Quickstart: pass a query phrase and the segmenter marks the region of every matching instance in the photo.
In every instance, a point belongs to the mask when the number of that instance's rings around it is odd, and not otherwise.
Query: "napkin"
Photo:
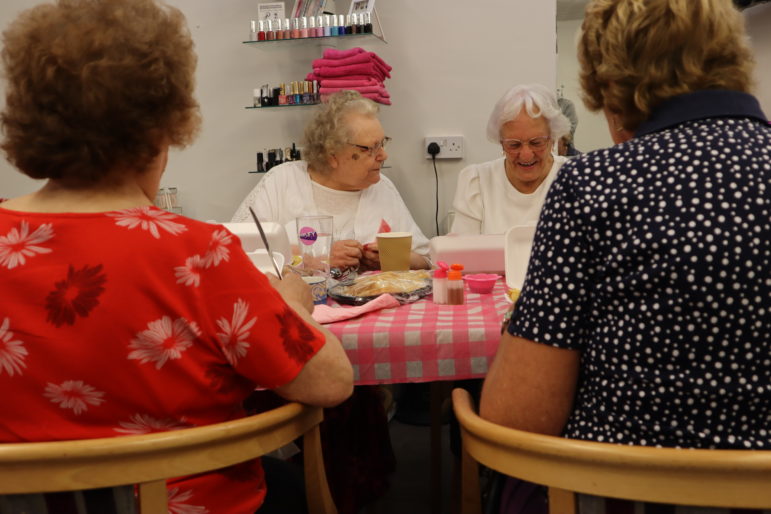
[[[316,305],[312,314],[313,319],[322,324],[335,322],[353,318],[366,313],[386,308],[396,307],[400,305],[397,299],[390,294],[382,294],[375,299],[370,301],[365,304],[360,306],[344,307],[332,307],[324,304]]]

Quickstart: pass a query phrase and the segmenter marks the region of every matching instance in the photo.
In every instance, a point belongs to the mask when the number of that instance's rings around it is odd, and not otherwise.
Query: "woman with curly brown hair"
[[[1,145],[11,163],[32,178],[47,180],[37,192],[0,203],[0,380],[4,394],[0,433],[1,442],[83,439],[170,430],[220,422],[244,416],[243,400],[260,385],[287,398],[321,406],[337,405],[352,393],[352,369],[338,340],[309,316],[313,306],[308,287],[296,276],[272,282],[252,265],[237,239],[223,227],[191,220],[152,206],[171,146],[182,147],[192,142],[200,124],[198,104],[193,96],[196,55],[182,12],[153,0],[61,0],[24,11],[3,34],[2,62],[7,80],[5,108],[0,116],[4,137]],[[267,492],[259,460],[227,470],[169,481],[169,505],[173,512],[246,513],[260,509]]]
[[[771,126],[750,91],[752,62],[741,15],[728,0],[592,0],[588,4],[579,42],[580,74],[585,104],[592,110],[604,110],[615,146],[577,156],[564,165],[551,188],[542,211],[521,296],[484,385],[480,408],[483,416],[498,423],[530,431],[619,444],[718,449],[758,449],[771,447],[771,404],[767,387],[771,377],[771,326],[768,322],[771,261]]]

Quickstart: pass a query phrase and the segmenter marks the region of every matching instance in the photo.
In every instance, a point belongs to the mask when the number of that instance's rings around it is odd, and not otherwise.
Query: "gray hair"
[[[541,84],[529,84],[515,86],[508,90],[498,101],[495,105],[490,116],[487,127],[487,136],[490,141],[496,144],[500,142],[500,130],[504,124],[516,118],[524,108],[528,115],[532,118],[544,117],[549,126],[551,139],[555,142],[570,131],[570,121],[562,114],[554,93]]]
[[[348,142],[351,136],[348,125],[344,122],[344,118],[352,113],[375,117],[380,110],[375,102],[362,96],[358,91],[345,90],[329,96],[326,100],[317,110],[305,128],[305,142],[303,158],[312,169],[324,173],[328,168],[327,157]]]
[[[558,99],[558,103],[562,112],[569,121],[570,123],[570,131],[571,139],[574,137],[576,128],[578,123],[578,120],[576,112],[575,107],[572,101],[566,98],[562,97]]]

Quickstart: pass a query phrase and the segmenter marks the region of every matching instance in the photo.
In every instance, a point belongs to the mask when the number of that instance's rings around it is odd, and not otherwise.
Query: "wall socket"
[[[464,151],[463,146],[463,136],[434,136],[430,137],[425,137],[423,147],[425,157],[431,160],[432,156],[427,152],[427,148],[430,143],[434,142],[438,144],[440,148],[440,152],[436,156],[437,159],[458,159],[463,158]]]

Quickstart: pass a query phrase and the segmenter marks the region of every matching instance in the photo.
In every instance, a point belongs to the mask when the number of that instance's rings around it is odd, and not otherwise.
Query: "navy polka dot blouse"
[[[581,351],[581,369],[574,409],[565,430],[565,437],[628,444],[708,448],[771,449],[771,128],[753,96],[727,91],[703,91],[674,98],[661,105],[628,142],[574,158],[563,166],[549,193],[539,221],[526,281],[508,332],[539,343]]]

